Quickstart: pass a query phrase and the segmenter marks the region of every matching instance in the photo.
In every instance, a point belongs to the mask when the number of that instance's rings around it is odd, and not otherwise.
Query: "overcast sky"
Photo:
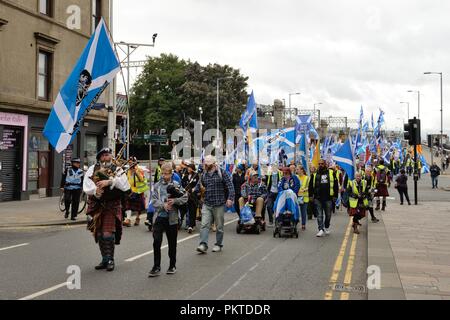
[[[170,53],[205,64],[212,63],[229,64],[249,77],[248,91],[254,90],[257,103],[272,104],[275,99],[285,99],[288,105],[288,93],[301,92],[301,96],[292,96],[292,106],[312,109],[314,103],[321,102],[323,116],[346,116],[357,119],[361,104],[368,119],[373,111],[377,119],[379,107],[386,111],[387,125],[391,128],[400,128],[403,119],[407,118],[406,105],[400,105],[400,101],[410,101],[411,117],[417,116],[417,94],[407,93],[408,90],[421,90],[421,116],[424,130],[438,133],[440,129],[440,97],[439,76],[427,76],[422,73],[426,71],[444,72],[444,105],[449,101],[450,67],[450,0],[397,0],[393,1],[379,0],[203,0],[114,0],[114,41],[151,43],[153,33],[159,34],[155,48],[141,48],[132,56],[132,60],[142,60],[147,55],[156,56],[162,53]],[[450,108],[444,107],[444,131],[450,132]],[[138,74],[132,72],[132,80]]]

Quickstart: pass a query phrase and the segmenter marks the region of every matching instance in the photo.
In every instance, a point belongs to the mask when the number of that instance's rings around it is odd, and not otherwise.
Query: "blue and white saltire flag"
[[[306,133],[303,133],[300,137],[301,139],[299,145],[299,152],[300,160],[307,173],[309,174],[309,169],[307,155],[307,140]]]
[[[253,91],[252,92],[248,101],[246,110],[243,114],[240,121],[240,126],[243,130],[245,134],[246,133],[248,128],[258,129],[257,107]]]
[[[310,115],[301,115],[297,117],[296,121],[296,125],[295,129],[297,134],[296,143],[299,143],[301,134],[305,132],[308,137],[311,133],[314,135],[314,139],[318,140],[319,139],[319,135],[314,127],[313,123],[312,122],[312,116]]]
[[[351,136],[349,134],[349,137],[346,142],[336,153],[333,157],[333,160],[345,171],[349,178],[349,179],[353,180],[355,175],[355,164],[353,151],[352,146]]]
[[[394,152],[394,150],[392,147],[384,154],[383,158],[386,164],[389,163],[390,163],[392,157]]]
[[[430,169],[428,164],[427,163],[425,158],[424,155],[421,154],[420,157],[419,157],[422,164],[422,166],[421,173],[424,174],[428,174],[430,173]]]
[[[120,62],[115,51],[113,42],[106,27],[105,21],[102,19],[99,24],[84,50],[75,67],[56,98],[54,105],[43,132],[45,136],[58,153],[63,152],[72,141],[76,135],[84,118],[92,108],[108,85],[115,77],[120,70]]]
[[[294,191],[290,189],[283,191],[279,193],[276,201],[274,205],[275,217],[278,218],[280,214],[284,214],[287,211],[291,212],[294,216],[295,221],[298,221],[300,216],[300,210],[298,202],[298,198]]]
[[[278,130],[271,130],[260,140],[263,146],[260,150],[265,150],[270,149],[275,151],[278,158],[278,152],[282,149],[284,150],[288,158],[288,163],[295,159],[296,145],[296,131],[294,127],[289,128]]]
[[[369,129],[369,122],[367,122],[369,121],[365,122],[362,129],[363,133],[367,133],[367,132]]]
[[[364,113],[362,105],[361,108],[360,112],[359,127],[360,131],[363,125],[364,117]]]

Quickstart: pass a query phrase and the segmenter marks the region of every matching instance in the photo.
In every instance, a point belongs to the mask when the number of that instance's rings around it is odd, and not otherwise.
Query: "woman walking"
[[[360,172],[356,172],[355,179],[348,184],[349,202],[349,207],[348,211],[349,215],[353,217],[353,229],[355,234],[360,234],[357,226],[361,226],[360,220],[366,217],[366,208],[369,206],[368,195],[367,181],[362,179],[362,176]]]
[[[406,172],[403,168],[400,173],[402,173],[397,177],[396,182],[396,187],[400,195],[400,199],[401,203],[399,204],[403,205],[404,203],[404,196],[409,204],[407,205],[411,205],[410,199],[408,193],[408,184],[407,186],[408,177],[406,174]]]

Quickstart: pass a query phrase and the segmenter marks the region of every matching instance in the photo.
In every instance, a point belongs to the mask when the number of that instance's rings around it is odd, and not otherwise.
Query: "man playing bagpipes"
[[[114,261],[114,255],[115,245],[120,243],[122,232],[122,217],[121,198],[122,194],[130,189],[130,186],[126,174],[123,169],[113,162],[112,154],[112,150],[108,148],[103,148],[97,155],[97,163],[89,168],[86,174],[83,185],[84,192],[88,195],[88,208],[87,215],[91,217],[88,228],[92,233],[96,241],[99,245],[102,258],[101,263],[94,269],[101,270],[113,271],[115,266]]]

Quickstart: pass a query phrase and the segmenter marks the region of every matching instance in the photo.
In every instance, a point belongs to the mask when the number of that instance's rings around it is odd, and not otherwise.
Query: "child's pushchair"
[[[300,209],[298,203],[296,194],[291,190],[289,189],[284,191],[280,192],[278,196],[274,206],[275,218],[275,228],[273,234],[274,238],[279,237],[292,237],[298,238],[299,234],[297,229],[297,225],[299,220]]]

